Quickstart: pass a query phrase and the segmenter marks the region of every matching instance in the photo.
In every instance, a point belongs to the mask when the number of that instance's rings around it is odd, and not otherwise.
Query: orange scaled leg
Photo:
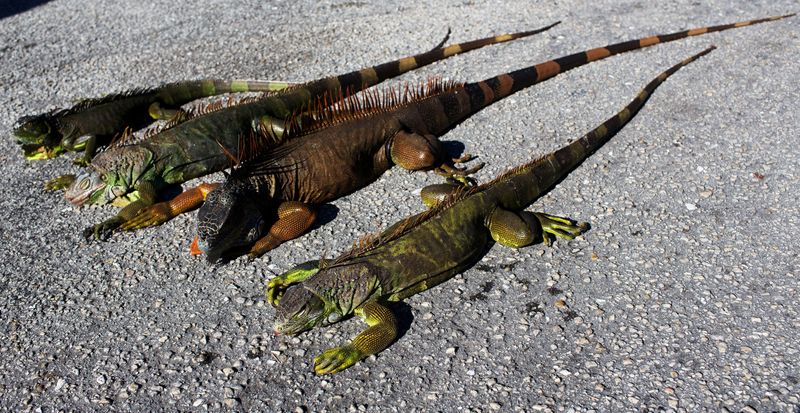
[[[284,201],[278,208],[278,219],[271,227],[267,235],[258,240],[253,246],[248,254],[252,258],[257,257],[285,242],[303,235],[314,222],[316,217],[316,213],[309,205],[296,201]]]
[[[183,213],[187,212],[200,206],[211,191],[220,185],[219,183],[204,183],[196,187],[183,192],[171,200],[151,205],[143,209],[135,216],[121,225],[119,229],[126,230],[138,229],[161,224]]]

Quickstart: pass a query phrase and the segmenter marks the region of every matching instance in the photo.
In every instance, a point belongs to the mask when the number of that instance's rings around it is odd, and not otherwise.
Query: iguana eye
[[[84,179],[80,181],[79,187],[81,190],[85,190],[89,188],[90,184],[90,182],[88,179]]]

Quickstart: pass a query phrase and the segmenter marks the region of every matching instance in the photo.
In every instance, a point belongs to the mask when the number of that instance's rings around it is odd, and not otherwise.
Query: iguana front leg
[[[120,225],[119,230],[130,230],[139,229],[151,226],[159,225],[181,214],[192,210],[200,206],[206,198],[208,193],[220,185],[219,183],[203,183],[196,187],[183,192],[172,199],[168,201],[158,203],[142,208],[134,217]]]
[[[87,228],[82,232],[84,237],[88,242],[92,239],[107,240],[118,227],[135,216],[144,207],[154,204],[157,194],[154,183],[150,181],[143,181],[135,187],[139,194],[139,199],[127,205],[115,216],[103,222]]]
[[[269,282],[266,291],[266,299],[273,307],[277,306],[284,292],[291,286],[301,282],[316,273],[319,270],[320,260],[311,260],[296,266],[291,270],[281,275],[274,277]]]
[[[387,347],[393,342],[397,335],[398,328],[396,319],[391,310],[376,301],[372,300],[355,309],[355,314],[368,324],[368,328],[356,336],[349,344],[339,347],[329,349],[314,359],[316,374],[330,374],[339,372],[353,365],[360,360],[370,355],[378,353]]]
[[[486,218],[486,226],[489,230],[493,239],[502,245],[519,248],[541,241],[549,245],[551,235],[567,239],[572,239],[589,229],[588,223],[577,223],[567,218],[548,215],[541,213],[535,213],[524,211],[517,213],[497,207]]]
[[[315,211],[308,205],[297,201],[285,201],[278,206],[278,219],[271,227],[267,235],[258,240],[249,251],[248,255],[252,258],[256,258],[262,255],[266,252],[275,248],[283,242],[296,238],[305,233],[315,221],[316,215]]]
[[[77,177],[73,174],[65,174],[45,182],[45,189],[49,191],[53,191],[65,189],[72,185]]]

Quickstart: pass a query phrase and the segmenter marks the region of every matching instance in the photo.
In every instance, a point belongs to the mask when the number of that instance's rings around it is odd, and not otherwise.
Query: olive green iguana
[[[279,147],[280,153],[265,153],[241,164],[223,184],[202,184],[203,191],[188,191],[172,200],[149,207],[120,227],[125,230],[157,224],[206,202],[198,213],[197,236],[191,247],[192,254],[206,253],[209,261],[213,262],[246,252],[253,258],[306,232],[314,223],[316,205],[334,200],[366,186],[395,164],[409,170],[438,170],[441,174],[463,175],[476,170],[456,170],[445,154],[438,137],[484,107],[525,88],[587,63],[620,53],[686,37],[774,20],[782,17],[762,19],[697,29],[633,40],[577,53],[474,83],[433,82],[419,87],[422,91],[397,97],[396,90],[368,94],[360,98],[348,97],[312,116],[317,122],[311,125],[304,124],[300,134]]]
[[[180,106],[201,98],[227,93],[246,92],[273,92],[295,85],[291,83],[270,81],[202,79],[200,80],[175,82],[152,88],[131,90],[93,99],[85,99],[66,109],[58,109],[36,115],[20,117],[12,130],[27,160],[54,158],[64,151],[83,150],[84,154],[75,161],[84,165],[88,164],[98,148],[108,145],[114,137],[120,136],[128,129],[141,129],[157,119],[180,122],[185,115]]]
[[[336,95],[348,90],[362,90],[388,79],[454,55],[487,46],[534,35],[554,27],[556,23],[540,29],[490,37],[438,48],[423,53],[340,75],[308,82],[268,96],[196,116],[135,143],[112,147],[97,155],[92,161],[89,169],[78,176],[66,175],[47,183],[51,189],[67,188],[66,198],[75,205],[92,204],[113,204],[124,207],[117,215],[84,231],[85,238],[107,239],[117,227],[135,215],[141,208],[153,204],[162,188],[231,167],[230,156],[238,157],[240,138],[258,130],[268,130],[272,141],[259,146],[266,148],[282,141],[286,118],[302,109],[316,98],[325,94]],[[204,193],[208,188],[202,186],[189,191],[193,193]]]
[[[398,222],[380,234],[362,239],[348,252],[332,260],[323,259],[302,264],[271,280],[267,288],[267,299],[276,309],[275,333],[295,335],[318,326],[326,326],[353,314],[363,319],[369,327],[344,346],[328,349],[313,360],[316,374],[337,373],[367,356],[381,351],[394,341],[397,334],[397,323],[394,315],[387,305],[432,288],[474,265],[495,243],[518,248],[542,241],[554,236],[572,239],[588,229],[588,224],[578,224],[568,219],[524,210],[577,167],[622,128],[642,107],[657,87],[677,70],[713,50],[714,46],[677,64],[653,80],[621,111],[581,138],[550,154],[512,169],[486,184],[468,188],[445,184],[425,188],[421,195],[435,203],[429,210]]]

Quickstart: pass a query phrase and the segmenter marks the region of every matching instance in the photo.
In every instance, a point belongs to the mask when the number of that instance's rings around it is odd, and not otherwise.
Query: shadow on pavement
[[[0,20],[28,10],[48,2],[50,0],[4,0],[0,2]]]

